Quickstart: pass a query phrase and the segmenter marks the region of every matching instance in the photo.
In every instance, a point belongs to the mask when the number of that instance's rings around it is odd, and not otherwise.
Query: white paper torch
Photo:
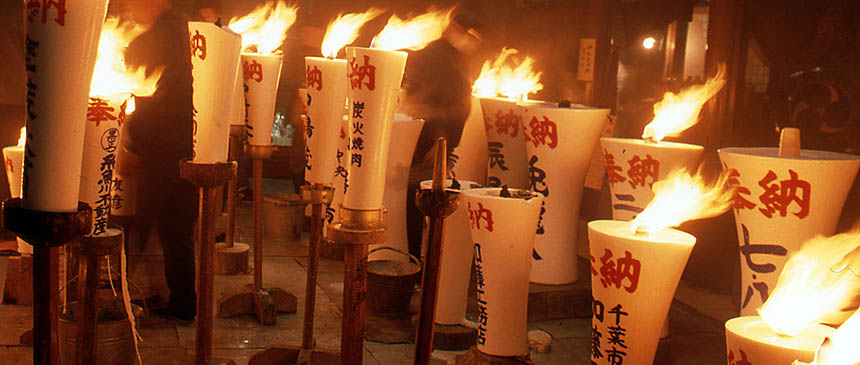
[[[333,183],[338,166],[337,149],[347,96],[346,60],[335,58],[341,48],[355,40],[362,25],[380,14],[381,10],[371,9],[366,12],[341,15],[329,25],[321,48],[324,57],[305,57],[307,88],[307,96],[304,101],[307,106],[306,127],[306,181],[312,184],[329,185]]]
[[[244,17],[231,19],[229,27],[233,31],[242,35],[242,49],[241,62],[244,80],[248,144],[254,146],[270,146],[278,85],[280,79],[283,57],[279,49],[286,36],[287,31],[295,21],[297,8],[293,5],[288,5],[282,1],[263,4]]]
[[[4,147],[2,151],[3,155],[7,179],[9,185],[11,198],[19,198],[21,193],[22,174],[23,164],[24,147],[26,138],[26,128],[22,126],[17,145]],[[32,254],[33,250],[32,246],[18,236],[17,240],[18,244],[18,252],[22,254]]]
[[[25,150],[22,188],[21,193],[23,208],[57,212],[72,212],[77,210],[88,93],[97,51],[99,37],[106,13],[108,0],[83,0],[73,2],[57,1],[30,2],[25,11],[26,18],[25,57],[27,84],[26,94],[27,110],[27,138]]]
[[[393,117],[396,109],[407,58],[407,54],[396,50],[404,49],[419,50],[440,37],[450,22],[452,9],[429,12],[406,21],[402,20],[395,15],[390,18],[386,26],[374,39],[371,48],[347,47],[347,74],[349,85],[348,93],[350,150],[351,154],[349,174],[350,186],[344,200],[344,207],[351,209],[377,210],[382,208],[386,169]]]

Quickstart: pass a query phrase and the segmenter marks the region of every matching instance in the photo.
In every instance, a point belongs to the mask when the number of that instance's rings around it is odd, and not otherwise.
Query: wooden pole
[[[76,318],[77,326],[76,357],[76,364],[81,365],[95,364],[95,359],[97,318],[98,300],[97,296],[100,277],[101,265],[101,257],[96,255],[84,255],[79,274],[80,278],[86,278],[85,284],[79,286],[81,292],[77,306],[77,314]]]
[[[322,228],[323,219],[322,214],[323,204],[312,204],[310,228],[309,253],[306,283],[306,295],[304,315],[302,346],[302,350],[312,351],[313,345],[313,332],[315,309],[315,302],[319,256],[319,248],[322,236]]]
[[[253,173],[254,185],[253,189],[254,199],[254,245],[253,249],[254,271],[254,290],[258,291],[262,289],[262,206],[262,163],[262,159],[254,157],[253,162]]]
[[[229,248],[234,246],[235,236],[235,218],[237,198],[237,177],[234,177],[229,180],[227,187],[227,224],[225,238],[225,246]],[[238,150],[239,138],[231,133],[229,144],[229,155],[228,159],[231,161],[235,161],[238,154]]]
[[[201,365],[211,364],[213,347],[214,297],[214,232],[216,212],[216,187],[201,187],[202,204],[201,211],[201,235],[199,239],[199,253],[197,281],[198,292],[197,311],[196,356],[196,364]]]
[[[342,335],[341,340],[341,364],[346,365],[361,364],[363,357],[363,345],[366,307],[365,303],[367,286],[367,274],[368,244],[344,244],[344,281]]]
[[[58,252],[59,248],[39,246],[34,245],[33,264],[33,332],[34,341],[33,352],[33,363],[39,365],[59,365],[58,326]]]

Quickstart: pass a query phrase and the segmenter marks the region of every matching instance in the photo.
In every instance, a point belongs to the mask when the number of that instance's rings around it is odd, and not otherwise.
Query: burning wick
[[[286,38],[287,30],[292,26],[296,19],[297,5],[289,5],[280,1],[266,3],[258,7],[244,17],[231,19],[228,26],[230,30],[242,36],[242,51],[261,55],[269,55],[276,52]]]
[[[450,8],[446,10],[431,10],[426,13],[415,17],[409,20],[404,20],[395,15],[391,17],[385,27],[373,39],[371,43],[371,48],[392,51],[407,49],[415,51],[420,50],[430,43],[440,38],[450,23],[452,13],[455,8]]]
[[[725,65],[720,65],[716,74],[703,85],[694,85],[683,90],[677,94],[670,92],[665,93],[663,99],[654,105],[654,118],[643,130],[642,138],[647,142],[657,143],[667,136],[676,136],[698,122],[701,109],[706,102],[719,92],[726,83],[725,74]]]
[[[322,55],[329,59],[335,59],[339,51],[345,46],[352,43],[357,39],[359,29],[367,22],[375,18],[385,11],[374,8],[369,8],[366,12],[360,13],[340,14],[328,27],[324,39],[321,46]]]
[[[682,167],[669,173],[666,178],[654,183],[652,188],[655,195],[648,205],[631,223],[634,234],[644,233],[649,234],[671,227],[675,227],[686,221],[716,216],[726,211],[731,207],[734,191],[726,185],[728,178],[728,173],[724,170],[712,186],[706,186],[701,167],[694,177]]]

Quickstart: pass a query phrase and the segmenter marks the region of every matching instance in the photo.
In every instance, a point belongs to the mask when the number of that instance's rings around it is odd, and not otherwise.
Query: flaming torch
[[[274,121],[274,110],[283,57],[279,49],[285,38],[288,30],[296,20],[297,7],[280,1],[262,4],[245,17],[231,19],[229,27],[233,31],[242,35],[242,66],[246,89],[245,96],[247,115],[248,143],[253,146],[271,146],[271,133]]]
[[[364,316],[366,289],[366,263],[369,244],[385,243],[386,230],[382,223],[382,205],[392,124],[407,57],[407,53],[398,51],[402,49],[419,50],[440,37],[449,23],[453,9],[429,12],[406,21],[394,15],[383,29],[374,39],[370,48],[346,47],[347,67],[346,74],[349,84],[347,94],[349,122],[347,137],[350,141],[349,186],[339,213],[340,222],[333,223],[325,233],[330,240],[344,244],[344,309],[341,341],[341,358],[344,363],[361,363],[363,354]]]
[[[487,185],[499,187],[503,185],[518,188],[527,188],[529,184],[528,166],[524,138],[519,130],[523,124],[523,108],[518,104],[528,101],[528,94],[534,93],[543,89],[540,79],[541,73],[533,71],[534,59],[526,56],[519,64],[514,57],[518,50],[504,47],[496,59],[484,63],[479,77],[473,85],[472,95],[479,98],[484,119],[489,157]]]
[[[818,236],[807,241],[785,264],[775,288],[759,310],[759,316],[747,316],[735,318],[726,322],[726,335],[728,356],[744,357],[752,363],[790,363],[794,360],[808,362],[813,360],[816,349],[826,336],[836,337],[832,329],[821,323],[843,322],[837,318],[847,311],[856,309],[857,293],[860,289],[860,239],[860,232],[856,231],[830,237]],[[844,350],[827,354],[835,355],[851,353]],[[818,362],[837,364],[852,364],[855,362]],[[848,333],[853,324],[846,322]],[[853,341],[856,348],[856,336]]]
[[[730,176],[729,183],[737,188],[733,203],[738,238],[741,267],[741,316],[756,315],[755,309],[761,306],[769,297],[788,258],[799,249],[802,243],[817,235],[833,236],[844,204],[860,165],[860,157],[852,155],[831,152],[800,149],[797,157],[785,157],[780,155],[780,149],[755,147],[745,148],[730,147],[717,150],[724,168]]]
[[[2,151],[4,157],[6,174],[12,198],[20,198],[21,192],[22,175],[24,151],[26,136],[26,127],[21,127],[20,134],[17,145],[4,147]],[[33,253],[33,247],[18,236],[17,240],[18,244],[18,252],[23,255]]]
[[[857,346],[857,339],[860,338],[860,314],[855,313],[847,319],[835,332],[823,341],[816,352],[812,365],[847,365],[860,363],[860,347]],[[800,362],[795,361],[794,365],[800,365]]]
[[[680,168],[692,169],[697,165],[703,151],[702,146],[662,141],[665,136],[676,136],[697,123],[702,106],[726,85],[725,67],[721,67],[716,74],[702,85],[694,85],[676,93],[666,92],[662,100],[654,105],[654,118],[644,129],[642,139],[601,138],[610,186],[613,220],[632,220],[654,196],[651,187],[653,183],[666,177],[668,172]]]
[[[706,185],[700,172],[693,176],[679,168],[654,185],[655,197],[635,221],[592,221],[588,223],[590,245],[591,283],[594,305],[592,322],[594,329],[605,337],[619,335],[626,345],[624,349],[608,344],[596,349],[602,356],[597,363],[616,364],[622,361],[638,364],[652,363],[662,328],[682,273],[696,240],[692,235],[669,227],[676,226],[685,221],[718,215],[731,207],[732,190],[726,187],[727,177],[723,175],[711,186]]]

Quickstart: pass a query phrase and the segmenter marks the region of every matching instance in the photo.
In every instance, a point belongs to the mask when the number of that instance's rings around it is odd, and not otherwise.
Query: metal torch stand
[[[247,145],[247,151],[253,159],[253,174],[254,184],[253,188],[254,200],[254,244],[253,248],[254,272],[253,286],[237,293],[227,294],[219,300],[219,317],[230,317],[241,314],[255,314],[258,321],[264,325],[273,325],[277,323],[277,313],[295,313],[297,309],[297,297],[279,288],[263,288],[262,283],[263,264],[262,248],[262,161],[272,156],[273,146],[259,146]]]
[[[4,228],[14,233],[34,246],[33,261],[33,363],[38,365],[49,364],[54,365],[59,363],[58,320],[58,301],[59,297],[58,276],[58,249],[69,242],[79,238],[90,230],[92,222],[92,209],[87,205],[79,202],[77,212],[49,212],[24,209],[20,198],[13,198],[4,201],[2,223]]]
[[[182,178],[199,186],[201,199],[199,247],[199,254],[197,276],[197,318],[195,363],[199,365],[212,364],[214,310],[213,306],[214,290],[214,236],[215,220],[217,216],[216,207],[216,189],[224,184],[236,175],[236,162],[216,163],[194,163],[187,159],[180,162],[180,174]]]
[[[443,239],[445,218],[454,213],[459,205],[459,193],[455,191],[431,190],[420,190],[416,197],[416,206],[425,216],[429,217],[428,238],[428,245],[424,262],[421,293],[421,303],[417,331],[414,364],[429,364],[433,346],[435,330],[435,313],[439,279],[439,272]],[[444,186],[444,176],[441,184]],[[444,163],[441,170],[444,171]]]
[[[85,264],[80,266],[78,273],[78,278],[85,278],[85,285],[79,285],[78,303],[76,309],[77,336],[76,347],[76,364],[96,364],[96,338],[98,302],[98,290],[100,281],[101,261],[103,257],[118,252],[123,242],[122,230],[110,231],[105,236],[87,236],[81,237],[77,244],[72,245],[72,253],[83,259]]]
[[[215,273],[226,275],[238,275],[246,273],[248,269],[248,256],[250,247],[247,243],[235,242],[235,223],[237,200],[237,176],[234,175],[228,182],[227,187],[227,203],[226,230],[225,241],[216,243],[215,248]],[[230,131],[229,152],[228,161],[237,161],[239,147],[242,145],[243,138],[246,133],[244,125],[230,125]]]
[[[326,231],[326,238],[344,246],[344,277],[343,310],[341,345],[341,364],[349,365],[362,363],[363,351],[366,300],[368,247],[371,244],[381,244],[387,240],[387,230],[382,224],[383,209],[369,210],[360,210],[340,207],[339,215],[341,220],[332,224]]]

